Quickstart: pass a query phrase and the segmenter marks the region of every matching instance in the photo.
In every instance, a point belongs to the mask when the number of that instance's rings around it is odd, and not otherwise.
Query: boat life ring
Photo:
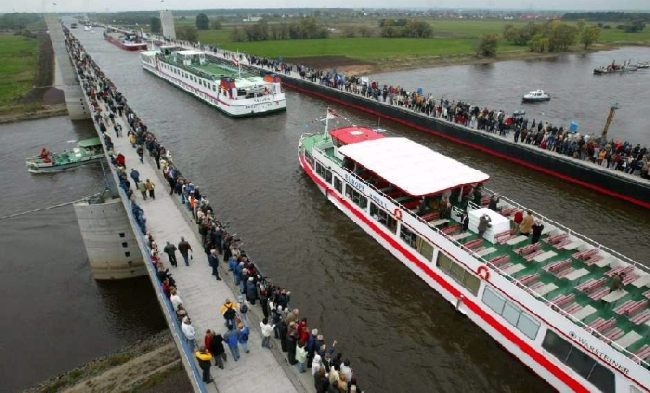
[[[397,208],[396,208],[393,213],[396,219],[400,221],[402,220],[402,213],[401,209]]]
[[[489,279],[490,273],[487,267],[488,266],[482,265],[478,267],[477,272],[478,276],[482,279],[487,281]]]

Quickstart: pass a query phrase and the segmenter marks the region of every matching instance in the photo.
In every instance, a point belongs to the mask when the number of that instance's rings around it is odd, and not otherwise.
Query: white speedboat
[[[550,96],[550,95],[542,90],[536,90],[528,93],[523,96],[522,99],[523,102],[540,102],[549,101],[551,97]]]

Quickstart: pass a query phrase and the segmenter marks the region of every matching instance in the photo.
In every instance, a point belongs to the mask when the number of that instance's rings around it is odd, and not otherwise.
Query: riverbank
[[[388,72],[405,71],[422,68],[430,68],[463,65],[475,65],[490,64],[503,61],[528,60],[554,59],[564,55],[593,53],[617,49],[623,46],[640,46],[649,47],[650,43],[636,42],[634,43],[598,43],[587,49],[579,49],[563,52],[533,52],[526,50],[514,50],[497,52],[496,56],[491,58],[479,57],[470,53],[453,54],[402,56],[380,59],[375,62],[367,61],[346,56],[312,56],[287,58],[286,61],[295,64],[307,65],[316,69],[326,70],[335,68],[338,73],[348,76],[360,76]]]
[[[55,376],[24,391],[24,393],[43,393],[58,392],[77,393],[90,391],[99,393],[120,391],[141,392],[155,391],[160,392],[180,392],[191,391],[190,384],[180,362],[180,356],[167,329],[145,340],[139,341],[125,348],[114,354],[97,358],[64,374]]]
[[[5,113],[0,112],[0,124],[14,123],[20,121],[40,119],[45,118],[63,116],[67,116],[68,112],[65,103],[59,103],[61,104],[49,105],[24,105],[5,108]]]
[[[45,32],[38,32],[33,36],[0,35],[0,55],[3,59],[3,64],[0,68],[0,124],[10,123],[20,121],[67,115],[64,93],[53,86],[55,66],[54,59],[54,53],[50,36]]]

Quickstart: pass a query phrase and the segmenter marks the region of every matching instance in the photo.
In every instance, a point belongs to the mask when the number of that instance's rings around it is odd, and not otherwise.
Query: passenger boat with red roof
[[[444,298],[459,312],[465,315],[523,363],[559,391],[622,393],[650,392],[650,269],[507,198],[498,196],[485,188],[488,175],[405,138],[391,137],[370,128],[352,125],[328,131],[327,122],[336,115],[329,109],[324,133],[302,134],[299,144],[299,161],[302,168],[331,202]],[[533,224],[533,236],[520,234],[516,228],[528,231],[518,223],[523,213],[526,221]]]

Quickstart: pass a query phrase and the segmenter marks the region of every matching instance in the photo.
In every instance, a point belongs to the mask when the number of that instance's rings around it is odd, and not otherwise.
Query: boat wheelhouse
[[[650,391],[650,308],[650,269],[571,230],[532,211],[538,225],[544,225],[538,242],[532,243],[531,238],[513,231],[513,219],[529,209],[501,196],[495,211],[487,207],[492,196],[478,193],[489,176],[404,138],[387,137],[367,127],[348,126],[323,133],[302,135],[299,144],[299,164],[330,201],[455,307],[552,386],[561,391],[621,393]],[[491,225],[479,236],[478,227],[482,216],[490,217]],[[624,272],[619,290],[610,291],[611,279]],[[462,227],[467,213],[467,231]]]
[[[238,67],[202,51],[190,50],[178,50],[172,46],[161,46],[159,50],[142,52],[142,63],[144,69],[182,89],[227,114],[234,117],[242,117],[259,116],[286,110],[286,97],[281,85],[281,77],[270,72],[260,76],[243,71]]]

